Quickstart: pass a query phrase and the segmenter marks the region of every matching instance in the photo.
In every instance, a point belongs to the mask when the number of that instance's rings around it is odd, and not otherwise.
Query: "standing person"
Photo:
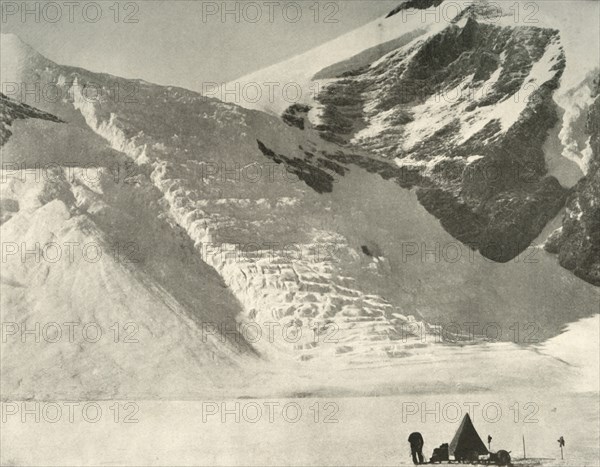
[[[418,432],[414,432],[409,435],[408,441],[411,447],[411,453],[413,461],[415,465],[423,464],[424,460],[423,451],[422,453],[424,442],[422,435]]]
[[[565,460],[564,459],[563,449],[565,445],[565,441],[563,436],[559,436],[561,437],[557,440],[559,444],[561,451],[561,460]]]

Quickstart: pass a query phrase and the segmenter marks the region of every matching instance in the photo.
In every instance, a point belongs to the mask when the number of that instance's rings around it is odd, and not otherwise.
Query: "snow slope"
[[[4,214],[0,232],[3,244],[1,295],[2,321],[6,328],[2,346],[2,394],[20,398],[121,397],[127,394],[143,397],[176,396],[199,390],[218,392],[220,367],[238,367],[244,359],[255,358],[244,342],[230,337],[225,341],[202,332],[200,322],[226,323],[232,329],[241,306],[226,290],[221,278],[204,263],[174,225],[156,224],[158,195],[143,174],[135,174],[126,184],[117,183],[107,167],[119,162],[119,154],[112,151],[92,131],[39,120],[24,120],[13,124],[14,135],[2,151],[2,203],[13,207]],[[85,155],[79,159],[78,148]],[[136,176],[136,187],[130,185]],[[202,277],[201,284],[193,277]]]

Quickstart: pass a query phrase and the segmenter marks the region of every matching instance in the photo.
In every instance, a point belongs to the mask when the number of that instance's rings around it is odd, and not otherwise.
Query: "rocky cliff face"
[[[359,166],[416,191],[421,204],[439,220],[448,233],[492,261],[507,262],[527,249],[565,205],[569,189],[586,169],[591,152],[588,142],[590,135],[584,124],[589,105],[586,77],[600,66],[597,60],[599,39],[596,26],[582,29],[580,25],[598,16],[598,4],[582,3],[575,12],[556,2],[541,3],[532,14],[528,5],[518,3],[510,7],[477,0],[458,5],[436,0],[420,2],[404,2],[385,17],[319,48],[236,81],[237,85],[271,79],[298,84],[303,90],[302,106],[311,111],[302,115],[295,112],[296,104],[283,113],[284,119],[310,133],[313,129],[340,148],[322,155],[335,162]],[[287,108],[281,98],[275,102],[240,104],[272,111]],[[562,178],[556,160],[571,164],[572,181]],[[551,157],[548,153],[549,134],[561,147]]]
[[[551,235],[546,244],[546,249],[551,252],[557,254],[561,265],[572,271],[579,277],[595,285],[600,285],[600,130],[599,126],[600,118],[600,75],[595,81],[596,88],[593,95],[595,99],[589,111],[586,126],[590,138],[589,142],[592,153],[592,157],[589,162],[587,175],[575,186],[567,201],[566,210],[561,227]]]
[[[413,179],[421,202],[453,236],[495,261],[508,261],[526,249],[563,206],[567,191],[554,178],[547,175],[542,147],[549,131],[557,122],[556,107],[552,99],[553,92],[558,86],[565,64],[558,31],[533,27],[501,27],[486,23],[478,9],[472,7],[455,19],[454,24],[437,33],[420,39],[387,55],[369,67],[357,70],[352,76],[344,76],[327,86],[317,99],[323,107],[318,128],[324,138],[346,146],[356,146],[384,157],[392,165],[409,168],[421,175]]]

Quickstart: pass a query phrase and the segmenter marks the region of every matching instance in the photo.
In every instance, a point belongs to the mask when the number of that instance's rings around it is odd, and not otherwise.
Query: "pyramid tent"
[[[472,452],[477,452],[478,455],[484,455],[488,453],[488,451],[485,445],[479,436],[472,422],[468,413],[464,417],[456,433],[449,446],[449,456],[462,457]]]

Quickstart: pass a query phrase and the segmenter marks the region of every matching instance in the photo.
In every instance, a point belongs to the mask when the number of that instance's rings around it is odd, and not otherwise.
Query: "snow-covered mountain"
[[[40,398],[50,393],[102,396],[207,394],[231,383],[234,372],[242,388],[248,372],[289,365],[319,369],[320,386],[344,374],[335,370],[364,365],[371,368],[398,358],[435,362],[440,351],[448,362],[457,348],[435,337],[440,324],[477,322],[475,346],[515,353],[514,364],[548,369],[548,378],[562,371],[561,363],[510,343],[482,344],[482,328],[491,322],[501,326],[500,340],[511,341],[510,325],[535,323],[535,339],[540,342],[561,332],[565,324],[598,313],[599,290],[558,266],[555,258],[538,246],[511,249],[508,257],[476,252],[481,235],[511,245],[525,237],[525,246],[550,234],[548,225],[572,194],[546,173],[540,145],[553,124],[551,99],[565,66],[557,33],[548,29],[490,26],[469,10],[459,19],[427,25],[417,20],[411,33],[402,32],[402,13],[391,15],[374,40],[373,23],[336,42],[344,52],[328,55],[326,45],[312,56],[310,69],[285,65],[264,73],[295,69],[308,87],[317,72],[330,84],[310,104],[319,114],[297,105],[286,118],[202,96],[188,90],[117,77],[53,63],[14,36],[1,36],[2,108],[2,242],[12,245],[2,259],[2,321],[27,326],[52,322],[97,323],[111,338],[95,343],[40,342],[39,348],[14,338],[2,343],[2,393]],[[390,88],[410,69],[416,76],[433,63],[448,69],[429,84],[436,90],[495,80],[504,87],[487,105],[468,110],[460,99],[457,109],[429,109],[428,98],[421,102],[389,102]],[[523,156],[535,167],[526,185],[467,183],[455,172],[493,160],[517,164]],[[540,85],[533,103],[508,105],[506,100],[529,79]],[[112,339],[115,322],[120,331],[131,322],[141,343],[121,346]],[[436,154],[403,139],[408,128]],[[440,117],[428,127],[416,128],[427,113]],[[437,63],[439,56],[455,57],[462,66]],[[60,373],[47,372],[49,361],[62,361]],[[459,118],[472,111],[475,120],[446,121],[453,113]],[[489,60],[477,80],[473,72],[486,56]],[[518,147],[531,132],[531,152]],[[58,244],[63,254],[56,260],[48,244]],[[452,336],[461,339],[467,328],[452,328]],[[384,112],[395,124],[377,125]],[[362,69],[348,68],[358,53]],[[396,384],[393,374],[384,373],[388,385]],[[344,78],[326,77],[343,69]],[[456,231],[463,224],[479,231]],[[410,145],[410,155],[397,151]]]
[[[331,160],[351,162],[416,189],[420,201],[453,236],[494,261],[509,261],[526,249],[565,205],[569,188],[590,171],[594,173],[593,126],[585,123],[595,98],[594,84],[600,75],[599,2],[564,2],[518,3],[477,1],[465,2],[404,2],[388,15],[342,37],[285,62],[251,74],[224,86],[229,90],[267,82],[292,83],[302,89],[300,102],[290,105],[285,93],[263,94],[263,100],[239,100],[240,105],[281,113],[290,124],[315,128],[323,138],[351,149],[361,148],[371,156],[331,156]],[[565,240],[578,258],[576,266],[563,258],[560,262],[590,283],[599,284],[600,257],[598,250]],[[588,217],[595,218],[598,212],[588,210]]]

